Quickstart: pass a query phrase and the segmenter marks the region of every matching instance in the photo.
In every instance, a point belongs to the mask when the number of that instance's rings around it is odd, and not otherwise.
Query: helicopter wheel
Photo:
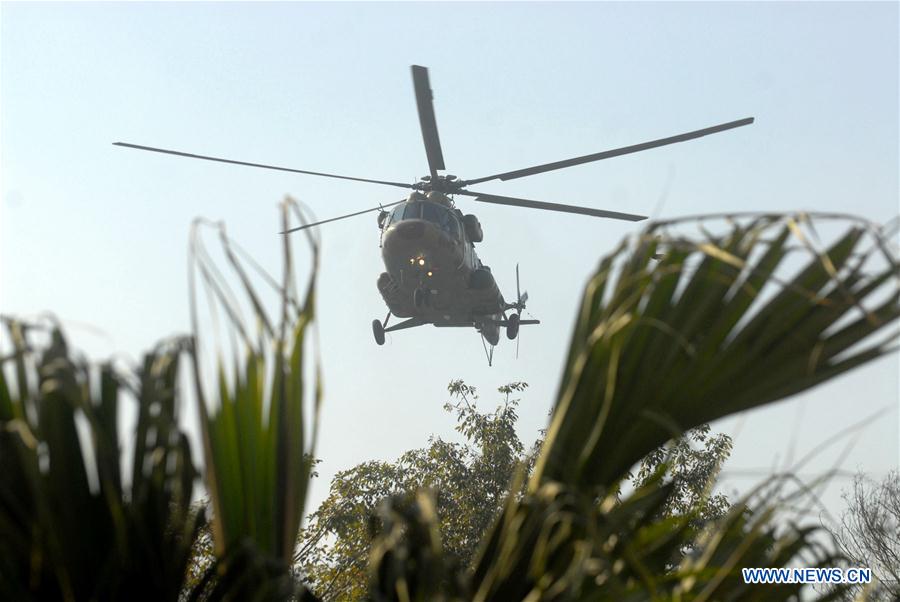
[[[381,322],[377,319],[372,321],[372,327],[373,333],[376,343],[380,346],[385,343],[385,333],[384,328]]]
[[[420,309],[424,307],[429,304],[429,291],[423,288],[419,288],[414,291],[413,300],[414,306]]]
[[[506,332],[508,340],[514,340],[517,336],[519,329],[520,316],[517,312],[516,314],[511,315],[507,322]]]

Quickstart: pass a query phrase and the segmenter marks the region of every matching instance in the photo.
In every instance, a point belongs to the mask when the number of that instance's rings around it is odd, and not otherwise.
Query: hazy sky
[[[278,270],[277,202],[292,194],[323,218],[402,199],[397,189],[195,161],[113,147],[117,140],[313,170],[411,182],[427,172],[408,65],[428,65],[447,171],[466,179],[636,143],[753,115],[757,124],[687,143],[514,181],[480,185],[487,192],[667,217],[706,212],[797,209],[852,212],[882,223],[898,214],[898,3],[339,3],[202,3],[3,3],[0,36],[0,142],[2,180],[0,311],[25,316],[51,309],[67,323],[75,342],[98,358],[119,352],[135,357],[163,336],[188,331],[186,253],[190,220],[199,215],[227,221],[230,233],[265,265]],[[374,214],[325,226],[319,311],[326,393],[319,454],[324,460],[314,499],[321,499],[334,472],[372,458],[393,459],[433,434],[454,439],[453,419],[442,410],[448,380],[460,377],[483,390],[482,408],[494,406],[494,388],[514,379],[532,384],[522,398],[520,432],[528,445],[546,421],[582,288],[598,259],[638,226],[628,223],[459,201],[462,210],[476,212],[486,232],[478,251],[511,298],[517,261],[540,327],[523,329],[520,357],[504,338],[489,369],[474,331],[422,328],[389,335],[384,348],[372,341],[370,322],[387,312],[374,284],[382,267]],[[880,474],[898,464],[898,363],[894,356],[781,405],[714,425],[738,436],[729,471],[783,466],[854,421],[885,407],[890,411],[864,431],[842,466]],[[831,467],[841,446],[820,454],[807,473]],[[834,509],[840,483],[826,497]],[[743,489],[754,481],[728,481]]]

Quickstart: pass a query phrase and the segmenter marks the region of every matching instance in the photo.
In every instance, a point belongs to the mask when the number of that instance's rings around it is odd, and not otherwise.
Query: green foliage
[[[722,432],[711,436],[709,425],[701,425],[692,429],[666,446],[655,449],[642,459],[633,480],[635,487],[649,484],[661,468],[666,471],[666,480],[672,481],[672,492],[661,511],[660,517],[692,516],[692,526],[696,531],[709,523],[723,518],[730,508],[730,503],[724,494],[711,492],[723,463],[729,456],[732,449],[732,439]]]
[[[121,372],[108,363],[94,369],[71,352],[59,326],[41,328],[13,320],[4,321],[12,346],[0,374],[0,600],[59,599],[70,601],[106,599],[176,600],[181,590],[192,542],[203,521],[202,516],[189,508],[195,474],[187,441],[177,424],[177,385],[181,357],[187,343],[184,339],[163,344],[145,356],[142,366],[132,373]],[[131,468],[123,474],[118,423],[121,403],[130,396],[138,403],[136,430],[126,438],[133,444]]]
[[[446,571],[445,582],[471,565],[478,546],[508,496],[517,469],[527,476],[543,440],[538,438],[527,455],[516,431],[518,399],[509,397],[526,389],[528,383],[514,382],[497,389],[505,397],[492,413],[478,411],[476,388],[458,379],[447,385],[452,399],[443,409],[456,415],[456,430],[465,437],[465,444],[451,443],[432,437],[427,448],[408,451],[396,462],[367,461],[334,476],[329,496],[311,516],[309,526],[302,534],[297,560],[319,596],[326,600],[361,599],[369,595],[369,565],[373,541],[383,531],[399,530],[411,508],[421,507],[426,514],[433,513],[442,553],[452,570]],[[659,510],[658,518],[691,515],[694,530],[725,515],[730,505],[723,494],[709,495],[709,489],[731,448],[731,439],[722,433],[711,437],[705,424],[666,446],[653,451],[643,460],[633,484],[638,487],[655,479],[659,469],[672,484],[669,499]],[[423,497],[425,489],[431,491],[433,498]]]
[[[453,560],[449,561],[441,541],[438,515],[431,494],[423,489],[415,493],[387,498],[379,505],[377,516],[376,542],[370,554],[370,565],[378,569],[372,579],[373,587],[364,595],[354,599],[396,599],[425,602],[459,599],[464,596],[468,585],[466,575]],[[352,599],[345,596],[341,596],[336,599]]]
[[[399,525],[405,509],[420,506],[437,517],[442,554],[452,566],[462,568],[469,566],[482,537],[504,502],[515,470],[524,460],[524,448],[515,430],[519,400],[510,396],[526,389],[527,383],[515,382],[498,388],[504,399],[493,412],[485,413],[478,410],[476,388],[456,379],[447,386],[452,399],[443,408],[456,415],[456,430],[465,437],[466,443],[461,444],[430,437],[428,447],[405,452],[395,463],[371,461],[335,474],[328,497],[310,517],[309,525],[301,537],[297,560],[319,597],[329,600],[360,599],[367,595],[369,576],[368,566],[374,537]],[[419,494],[420,489],[434,491],[433,507]]]
[[[667,233],[663,225],[653,225],[629,247],[626,243],[601,262],[585,293],[546,439],[524,496],[511,495],[479,551],[466,600],[755,600],[785,599],[799,592],[799,586],[746,586],[741,580],[740,567],[779,567],[797,561],[806,566],[833,566],[840,558],[814,543],[817,529],[789,525],[779,530],[772,526],[777,506],[764,500],[753,514],[739,505],[710,527],[675,571],[668,570],[673,556],[696,540],[691,515],[660,518],[666,506],[676,504],[660,470],[643,486],[618,500],[619,485],[633,465],[667,440],[708,421],[773,402],[809,388],[892,351],[892,339],[867,343],[900,315],[897,263],[876,230],[857,224],[824,251],[815,251],[808,238],[815,233],[806,217],[763,216],[736,224],[722,237],[702,230],[699,240]],[[372,569],[376,600],[428,599],[429,591],[409,589],[422,581],[415,568],[384,573],[377,562]],[[810,258],[794,275],[785,277],[778,267],[788,253],[791,233]],[[432,527],[433,514],[409,512],[405,532],[416,533]],[[384,537],[376,542],[384,559],[390,546],[402,552],[406,543]],[[653,258],[663,246],[667,252],[657,265]]]
[[[372,461],[361,464],[347,471],[339,472],[332,482],[329,496],[309,518],[308,525],[301,534],[296,560],[317,595],[323,599],[361,599],[367,590],[369,550],[374,528],[369,516],[380,500],[399,492],[405,477],[403,470],[389,463]]]
[[[897,262],[877,231],[858,222],[822,251],[812,246],[816,233],[808,217],[765,216],[730,223],[727,234],[686,237],[659,223],[603,260],[585,292],[544,444],[531,472],[516,469],[525,449],[514,436],[515,402],[485,416],[474,410],[474,390],[459,382],[453,390],[459,429],[475,449],[434,440],[396,465],[372,464],[345,476],[336,495],[355,502],[314,518],[310,533],[345,535],[351,543],[374,537],[367,568],[370,599],[387,601],[740,600],[796,599],[801,586],[745,586],[740,567],[832,566],[843,559],[817,542],[818,529],[783,522],[775,496],[766,491],[711,521],[703,513],[719,514],[715,501],[696,507],[697,486],[718,467],[694,462],[688,449],[655,452],[667,441],[712,420],[786,398],[890,352],[894,338],[870,342],[900,315]],[[270,320],[234,245],[221,232],[224,254],[242,286],[256,323],[255,332],[240,319],[239,305],[195,238],[195,266],[238,343],[229,362],[219,353],[212,377],[205,376],[196,302],[192,306],[195,338],[156,348],[132,376],[105,365],[95,371],[71,354],[59,329],[50,329],[48,343],[34,345],[22,323],[7,321],[12,344],[0,377],[0,594],[7,599],[175,599],[183,589],[189,550],[202,520],[189,506],[194,476],[188,445],[176,422],[180,353],[189,352],[200,410],[216,560],[189,595],[190,599],[314,600],[289,570],[312,469],[320,384],[306,347],[313,308],[316,249],[309,288],[302,297],[295,294],[288,238],[284,238],[285,274],[280,283],[265,275],[280,299],[279,319]],[[117,415],[123,389],[138,401],[132,468],[122,475]],[[345,572],[356,579],[366,563],[339,550],[325,562],[350,561]],[[637,463],[651,453],[635,488],[623,495],[621,486]],[[390,494],[373,522],[359,519],[383,495]],[[809,259],[794,273],[786,273],[797,250]],[[665,476],[680,456],[685,470]],[[311,572],[316,588],[331,585]]]
[[[855,224],[822,252],[812,247],[802,229],[808,218],[766,216],[735,224],[725,236],[704,233],[696,239],[666,233],[664,224],[657,224],[601,261],[598,271],[589,282],[577,320],[545,447],[529,486],[536,491],[544,481],[562,481],[584,491],[606,488],[621,478],[641,458],[678,433],[725,416],[773,402],[815,386],[890,351],[891,339],[863,344],[900,315],[896,259],[883,251],[881,239],[862,224]],[[793,275],[778,269],[789,253],[804,252],[809,258]],[[663,246],[666,254],[657,264],[652,258]]]
[[[199,234],[199,223],[192,238],[192,256],[196,273],[200,274],[210,300],[221,307],[231,330],[239,336],[231,361],[232,370],[227,370],[221,348],[217,349],[214,393],[207,393],[204,384],[196,301],[191,309],[197,346],[192,349],[194,376],[199,403],[206,465],[206,483],[213,511],[211,525],[216,554],[222,566],[216,567],[221,582],[211,579],[203,584],[209,597],[216,597],[220,591],[243,597],[252,595],[275,599],[299,594],[290,569],[313,466],[313,449],[321,391],[317,366],[310,384],[304,371],[309,362],[307,337],[314,315],[314,295],[318,248],[310,238],[313,264],[305,293],[301,298],[295,292],[290,236],[282,236],[284,264],[283,280],[274,286],[281,304],[277,319],[271,319],[238,254],[240,250],[226,237],[222,226],[217,226],[225,258],[240,283],[256,323],[256,333],[241,319],[236,298],[228,292],[227,285],[206,252]],[[288,200],[282,207],[282,229],[289,229],[289,210],[298,206]],[[307,395],[311,395],[314,414],[310,427],[303,408]],[[269,283],[275,280],[264,274]]]

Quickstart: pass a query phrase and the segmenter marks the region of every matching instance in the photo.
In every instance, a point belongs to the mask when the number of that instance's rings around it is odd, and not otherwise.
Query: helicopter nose
[[[396,225],[396,231],[399,236],[405,239],[410,240],[421,238],[424,232],[425,224],[420,221],[411,221],[409,222],[402,222]]]

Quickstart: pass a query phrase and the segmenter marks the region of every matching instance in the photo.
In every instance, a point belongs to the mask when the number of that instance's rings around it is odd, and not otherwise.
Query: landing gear
[[[383,345],[385,342],[385,333],[384,328],[382,322],[376,319],[372,323],[373,334],[376,342],[379,346]]]
[[[507,319],[506,334],[508,339],[512,340],[516,339],[519,329],[520,321],[520,317],[518,313],[512,315]]]
[[[372,321],[372,327],[373,333],[376,343],[380,346],[385,343],[385,328],[391,315],[389,311],[383,323],[377,319]]]

